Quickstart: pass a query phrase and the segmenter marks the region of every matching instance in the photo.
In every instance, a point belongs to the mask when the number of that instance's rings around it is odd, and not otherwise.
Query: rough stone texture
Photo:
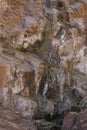
[[[87,122],[86,124],[87,120],[87,110],[84,111],[79,114],[80,122],[81,127],[80,130],[86,130],[87,128]]]
[[[74,112],[72,112],[70,113],[65,116],[62,128],[62,130],[72,130],[70,129],[74,130],[78,130],[79,127],[77,122],[78,120],[78,114]]]
[[[3,107],[3,111],[6,107],[6,110],[9,114],[11,111],[16,112],[28,121],[34,119],[38,121],[38,119],[42,121],[38,122],[42,124],[43,127],[37,128],[43,130],[51,130],[52,125],[60,129],[62,124],[62,130],[78,130],[87,129],[86,124],[87,116],[86,118],[87,112],[86,113],[87,105],[87,51],[87,0],[20,0],[22,1],[16,0],[15,1],[9,0],[0,0],[0,103]],[[17,130],[21,129],[21,124],[19,128],[16,122],[9,122],[8,118],[12,118],[7,113],[5,123],[3,118],[4,114],[2,112],[0,119],[0,123],[2,129],[17,129]],[[28,125],[24,122],[24,130],[29,129]],[[14,119],[14,113],[12,117]],[[29,130],[32,130],[31,126]],[[5,125],[5,128],[2,127]],[[9,113],[8,109],[10,109]]]
[[[70,130],[86,130],[87,128],[87,110],[84,111],[79,113],[79,114],[75,112],[71,112],[66,115],[64,119],[63,125],[62,126],[62,130],[66,130],[64,129],[68,130],[72,129]]]
[[[17,108],[19,111],[29,111],[25,113],[27,114],[28,113],[32,115],[34,114],[32,113],[36,108],[37,107],[37,103],[32,100],[33,99],[28,99],[29,97],[33,97],[37,95],[38,95],[41,78],[43,76],[44,72],[44,63],[36,57],[35,57],[32,55],[28,54],[26,55],[23,53],[14,52],[14,54],[9,54],[7,57],[6,54],[2,54],[0,57],[0,91],[1,95],[0,98],[0,102],[6,107],[11,105],[12,108],[15,109]],[[16,96],[19,94],[21,96]],[[7,50],[8,52],[10,51],[8,50]],[[32,112],[28,112],[31,111],[33,111]]]
[[[21,130],[19,129],[26,130],[36,130],[36,129],[33,122],[29,119],[25,118],[24,118],[18,113],[10,110],[4,109],[0,107],[0,130],[13,130],[11,129],[16,130]]]
[[[67,10],[69,11],[70,19],[71,23],[78,27],[80,30],[81,31],[83,32],[81,33],[86,32],[87,28],[87,21],[86,23],[87,19],[87,12],[86,14],[87,10],[87,1],[85,0],[84,1],[78,2],[74,3],[76,4],[71,5],[71,7]]]
[[[31,1],[27,0],[23,1],[17,0],[16,1],[6,0],[2,1],[2,0],[0,2],[0,37],[4,37],[11,47],[16,48],[25,49],[37,42],[42,41],[43,37],[44,30],[46,26],[46,21],[44,16],[43,15],[42,8],[43,4],[42,1],[36,0],[38,1]]]

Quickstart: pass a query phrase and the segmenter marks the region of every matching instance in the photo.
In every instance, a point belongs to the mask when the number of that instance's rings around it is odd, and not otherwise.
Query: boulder
[[[69,113],[65,116],[64,121],[62,126],[62,130],[71,130],[69,129],[74,130],[79,130],[79,123],[78,119],[79,121],[78,117],[78,113],[75,112],[71,112]]]
[[[75,112],[70,112],[65,116],[64,121],[62,126],[62,130],[66,130],[64,129],[68,130],[72,129],[73,130],[86,130],[87,128],[87,122],[86,124],[87,118],[87,110],[80,112],[79,114]]]
[[[34,101],[29,99],[32,97],[33,98],[39,94],[40,84],[42,78],[44,74],[44,62],[37,57],[33,55],[28,54],[26,55],[23,53],[15,52],[14,50],[14,55],[10,54],[7,56],[3,53],[4,54],[0,55],[0,96],[0,102],[3,106],[8,107],[10,107],[12,104],[14,111],[16,108],[20,111],[25,109],[26,110],[27,108],[29,115],[31,112],[29,110],[31,106],[31,110],[33,109],[31,103],[29,102],[34,102]],[[37,104],[36,103],[32,103],[35,104],[34,110],[35,109],[36,109]],[[20,95],[18,98],[17,95]],[[20,106],[23,105],[25,106]],[[26,106],[27,105],[29,106]]]
[[[21,115],[17,112],[11,111],[13,110],[3,109],[1,106],[0,108],[0,116],[1,114],[0,119],[0,130],[13,130],[11,129],[16,130],[21,130],[19,129],[26,130],[36,130],[34,123],[30,120],[32,119],[23,118],[25,117],[19,116]]]
[[[34,45],[35,43],[35,47],[38,42],[42,41],[43,37],[43,35],[46,25],[46,20],[43,14],[42,8],[43,6],[43,1],[38,1],[40,0],[34,1],[29,1],[27,0],[23,1],[17,0],[13,2],[14,1],[6,0],[2,1],[2,0],[0,2],[0,37],[1,37],[0,39],[6,39],[6,43],[2,43],[5,44],[7,43],[10,46],[14,48],[25,49]]]

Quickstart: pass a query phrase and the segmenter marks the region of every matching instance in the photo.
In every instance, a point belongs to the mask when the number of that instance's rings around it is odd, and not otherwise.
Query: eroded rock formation
[[[18,129],[26,130],[31,130],[35,129],[44,130],[83,130],[87,129],[86,117],[87,113],[87,63],[87,1],[85,0],[20,0],[14,0],[16,1],[8,0],[0,0],[0,106],[1,104],[0,111],[0,130],[20,130]]]

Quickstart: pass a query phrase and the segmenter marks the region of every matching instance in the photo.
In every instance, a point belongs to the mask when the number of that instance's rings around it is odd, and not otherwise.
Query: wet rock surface
[[[87,90],[87,26],[87,0],[20,0],[14,0],[16,1],[8,0],[0,0],[0,129],[3,130],[20,130],[18,129],[27,130],[86,130],[87,128]]]

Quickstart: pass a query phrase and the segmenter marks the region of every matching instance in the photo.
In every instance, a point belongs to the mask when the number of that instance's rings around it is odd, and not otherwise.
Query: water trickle
[[[45,83],[45,88],[44,86],[43,94],[41,95],[45,96],[47,92],[48,88],[48,83]]]

